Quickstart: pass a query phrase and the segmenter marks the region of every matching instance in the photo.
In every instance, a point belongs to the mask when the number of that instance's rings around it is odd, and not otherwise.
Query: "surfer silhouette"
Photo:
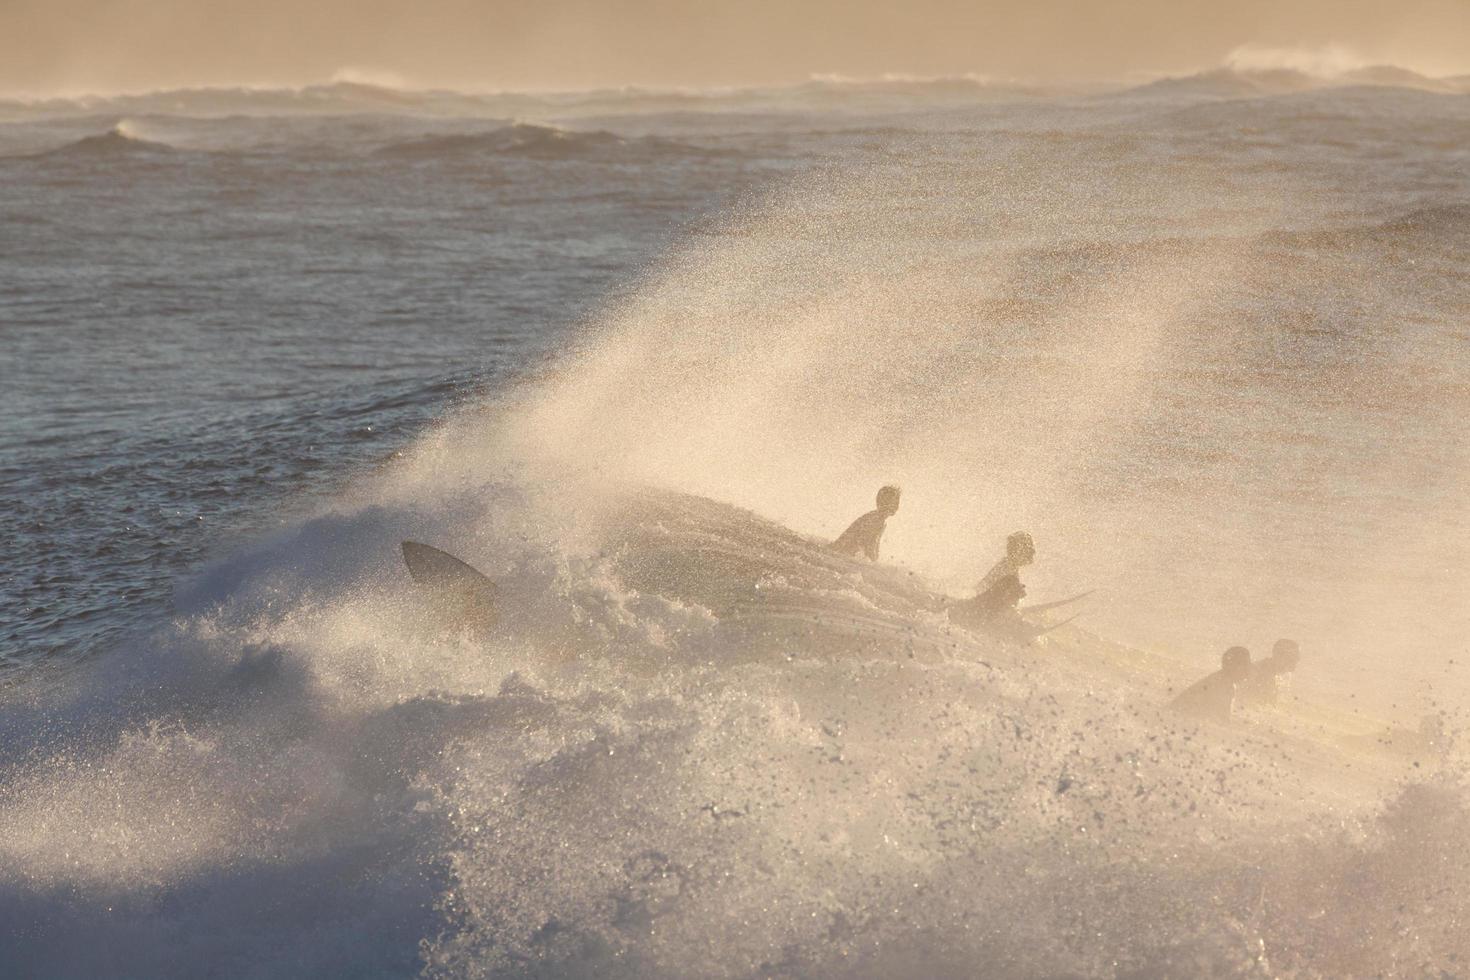
[[[973,607],[970,611],[981,619],[987,619],[1006,611],[1015,609],[1027,592],[1019,577],[1020,569],[1034,562],[1036,552],[1033,539],[1027,531],[1017,531],[1007,537],[1005,554],[976,585],[976,596],[965,605]]]
[[[1169,708],[1203,719],[1222,722],[1229,722],[1238,686],[1249,676],[1251,669],[1250,653],[1245,647],[1235,646],[1226,650],[1222,656],[1221,669],[1207,676],[1183,691],[1170,702]]]
[[[951,621],[968,628],[995,629],[1005,627],[1025,644],[1031,642],[1041,631],[1024,623],[1018,610],[1020,600],[1026,596],[1026,590],[1019,577],[1019,570],[1035,560],[1035,545],[1029,533],[1017,530],[1007,538],[1006,553],[991,569],[976,587],[976,595],[970,599],[949,603],[947,609]]]
[[[1251,664],[1250,672],[1237,689],[1237,698],[1242,705],[1277,705],[1280,694],[1278,679],[1283,675],[1293,673],[1300,661],[1300,651],[1297,643],[1289,639],[1278,639],[1273,646],[1271,655],[1265,659]]]
[[[852,557],[864,557],[873,562],[879,561],[880,541],[886,526],[886,521],[898,511],[901,491],[898,486],[886,485],[879,490],[876,497],[877,508],[857,518],[829,547],[832,551]]]

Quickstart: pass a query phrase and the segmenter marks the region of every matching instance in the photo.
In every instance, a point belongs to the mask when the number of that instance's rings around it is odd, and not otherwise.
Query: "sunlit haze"
[[[1141,74],[1190,72],[1224,63],[1235,49],[1249,44],[1285,52],[1336,49],[1373,63],[1390,63],[1438,75],[1470,71],[1470,6],[1460,0],[1378,0],[1343,3],[1324,0],[1099,0],[917,0],[904,4],[841,0],[629,0],[625,2],[489,0],[200,0],[9,0],[0,7],[0,91],[31,94],[94,93],[208,85],[301,85],[347,76],[424,87],[483,89],[575,89],[617,85],[678,86],[740,85],[799,81],[813,74],[976,74],[1037,80],[1117,79]]]

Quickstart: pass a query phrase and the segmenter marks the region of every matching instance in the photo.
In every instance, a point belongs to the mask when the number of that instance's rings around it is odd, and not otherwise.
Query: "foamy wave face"
[[[636,495],[591,514],[531,504],[511,489],[425,500],[409,511],[391,503],[427,475],[421,458],[405,483],[391,480],[372,506],[326,515],[217,567],[185,601],[199,609],[148,642],[110,658],[82,685],[37,706],[51,725],[34,729],[18,708],[6,720],[34,738],[9,756],[0,798],[0,911],[12,933],[0,957],[8,972],[50,975],[353,972],[450,976],[881,976],[903,971],[937,976],[1314,971],[1332,975],[1446,966],[1470,952],[1457,929],[1470,879],[1460,845],[1470,814],[1450,780],[1411,788],[1388,807],[1394,777],[1372,765],[1349,772],[1333,749],[1297,735],[1199,730],[1158,713],[1163,687],[976,639],[919,610],[913,584],[865,578],[802,539],[741,512],[673,495]],[[391,560],[391,541],[407,533],[451,542],[503,581],[514,629],[487,639],[432,620]],[[723,564],[713,581],[738,580],[741,566],[779,567],[753,593],[782,593],[767,615],[720,620],[686,597],[629,591],[630,571],[667,551]],[[569,551],[535,528],[567,526],[584,545]]]

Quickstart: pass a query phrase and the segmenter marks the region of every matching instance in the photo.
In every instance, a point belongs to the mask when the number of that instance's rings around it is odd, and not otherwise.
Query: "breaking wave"
[[[1174,677],[1112,657],[1097,639],[1072,632],[1045,659],[958,631],[927,610],[918,580],[859,568],[752,514],[702,499],[637,490],[591,500],[566,483],[494,480],[462,451],[483,442],[482,417],[470,416],[420,446],[413,459],[323,515],[214,565],[182,592],[177,624],[115,653],[66,690],[31,691],[0,714],[7,749],[0,775],[0,911],[9,933],[0,966],[27,975],[367,972],[440,976],[971,976],[979,963],[993,976],[1425,972],[1454,966],[1470,947],[1454,923],[1470,909],[1464,793],[1449,773],[1400,788],[1381,762],[1343,769],[1343,756],[1304,729],[1202,731],[1158,712]],[[513,628],[490,640],[433,621],[396,565],[395,541],[407,535],[450,544],[500,580]]]

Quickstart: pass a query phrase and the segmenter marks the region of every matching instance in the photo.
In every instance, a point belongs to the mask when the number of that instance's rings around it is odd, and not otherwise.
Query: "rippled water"
[[[81,656],[165,606],[173,577],[243,527],[267,526],[302,493],[339,487],[355,468],[386,458],[456,400],[536,366],[570,326],[627,282],[677,234],[678,226],[752,182],[737,163],[705,162],[695,174],[678,161],[653,175],[618,163],[468,159],[439,168],[314,144],[309,131],[298,146],[209,153],[138,149],[125,136],[89,151],[68,138],[111,125],[90,118],[51,138],[64,144],[38,158],[0,158],[5,175],[4,414],[0,419],[3,533],[12,544],[4,569],[1,663],[8,666]],[[410,119],[360,123],[385,143],[419,127]],[[225,125],[174,121],[185,132]]]
[[[304,92],[193,92],[83,103],[0,104],[0,531],[9,544],[0,575],[0,920],[9,926],[0,966],[25,975],[936,975],[1456,975],[1466,961],[1463,762],[1454,749],[1466,705],[1470,339],[1470,98],[1461,82],[1366,75],[1334,87],[1301,76],[1218,73],[1124,92],[1041,92],[952,83],[822,84],[758,92],[485,97],[338,86]],[[1017,526],[1037,535],[1034,598],[1099,589],[1044,654],[965,633],[934,611],[936,591],[963,594]],[[1237,641],[1260,652],[1287,633],[1306,651],[1288,709],[1202,729],[1158,709]],[[499,583],[505,622],[489,637],[436,621],[405,578],[395,549],[407,537],[450,548]],[[892,480],[906,488],[875,570],[819,548]],[[1450,748],[1387,752],[1375,731],[1435,711],[1446,719]]]

